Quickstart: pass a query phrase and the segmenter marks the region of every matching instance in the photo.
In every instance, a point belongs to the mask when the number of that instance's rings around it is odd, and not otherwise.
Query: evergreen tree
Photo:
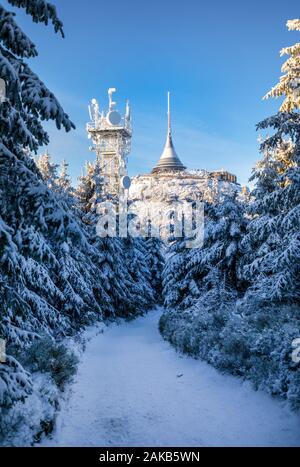
[[[69,165],[66,160],[63,160],[60,167],[60,172],[58,177],[57,178],[56,182],[57,186],[67,193],[71,191],[71,181],[70,177],[68,173],[68,167]]]
[[[281,70],[284,74],[280,79],[280,81],[266,94],[265,98],[276,97],[274,98],[284,97],[280,110],[282,117],[286,111],[287,113],[299,110],[300,104],[300,79],[299,75],[300,57],[299,51],[300,49],[300,43],[296,43],[295,45],[284,48],[280,51],[280,56],[290,55],[290,56],[282,66]],[[300,20],[297,19],[287,21],[287,26],[289,31],[300,31]],[[269,125],[266,121],[261,127],[271,126],[274,128],[273,124]]]
[[[95,167],[93,163],[87,162],[85,165],[85,172],[79,177],[79,181],[78,186],[76,190],[76,195],[78,202],[79,211],[81,215],[82,220],[88,223],[88,219],[84,217],[91,212],[93,203],[93,198],[95,191],[95,182],[94,177]]]
[[[253,171],[252,179],[256,184],[249,200],[250,204],[245,220],[244,207],[233,199],[225,199],[223,203],[211,208],[205,231],[204,247],[189,257],[189,253],[172,256],[165,269],[169,275],[171,287],[166,299],[169,307],[160,320],[160,329],[163,335],[181,350],[206,359],[220,369],[250,379],[256,387],[288,399],[294,408],[300,408],[300,392],[299,388],[300,372],[299,365],[291,360],[292,341],[299,336],[300,324],[299,292],[300,288],[300,205],[300,115],[299,111],[300,81],[300,43],[282,50],[282,54],[291,55],[282,68],[285,74],[266,97],[284,97],[279,113],[257,124],[260,130],[272,129],[272,135],[265,138],[261,145],[262,159]],[[193,299],[186,302],[186,297],[192,296],[188,288],[192,279],[197,286]],[[289,29],[300,31],[300,19],[287,22]],[[172,269],[176,280],[172,283]]]
[[[50,141],[42,126],[42,120],[54,120],[59,130],[62,126],[69,132],[74,126],[54,96],[23,59],[37,56],[36,47],[15,22],[14,15],[0,6],[0,77],[6,81],[7,98],[0,105],[0,287],[1,292],[0,321],[1,338],[6,339],[8,355],[6,364],[0,366],[1,429],[6,428],[0,434],[0,439],[9,431],[9,427],[18,416],[13,413],[15,402],[25,399],[32,388],[30,376],[16,359],[22,361],[22,352],[43,334],[50,336],[61,336],[72,333],[78,327],[102,313],[101,296],[105,302],[105,293],[97,279],[98,271],[93,262],[94,249],[88,242],[86,234],[56,192],[48,187],[30,154]],[[8,0],[13,5],[25,9],[35,22],[52,23],[56,32],[62,33],[62,24],[56,15],[55,7],[44,0]],[[44,157],[45,166],[48,171],[45,180],[48,184],[54,170],[49,161]]]
[[[124,249],[128,272],[131,278],[130,289],[131,301],[134,296],[134,309],[143,313],[154,304],[155,295],[152,283],[152,277],[149,263],[147,260],[147,256],[148,252],[146,242],[144,238],[133,238],[129,236],[127,239],[122,239],[122,244]]]
[[[55,190],[60,200],[64,201],[68,209],[72,210],[77,217],[78,212],[76,209],[75,195],[75,191],[71,184],[71,179],[68,172],[68,168],[69,164],[64,159],[60,166],[59,174],[55,181]]]
[[[247,221],[245,215],[245,206],[243,200],[239,198],[237,192],[233,192],[225,195],[221,201],[215,206],[213,211],[210,215],[212,220],[209,223],[206,243],[201,252],[201,257],[202,264],[208,266],[208,268],[216,268],[223,273],[225,286],[238,291],[242,288],[242,284],[239,279],[239,267],[241,258],[243,253],[242,250],[241,242],[246,230]]]
[[[116,315],[121,316],[131,316],[138,312],[144,312],[153,304],[154,296],[151,284],[151,275],[141,239],[112,237],[100,238],[96,232],[96,227],[99,217],[97,210],[100,203],[104,201],[102,193],[102,180],[101,171],[97,160],[94,164],[87,163],[86,168],[86,173],[80,177],[76,193],[78,200],[79,215],[83,222],[92,244],[98,253],[93,259],[99,270],[98,279],[109,298],[102,307],[106,316]],[[118,218],[115,223],[118,224]]]
[[[47,152],[38,157],[36,161],[37,166],[41,174],[43,180],[47,185],[50,188],[55,189],[56,184],[57,180],[57,175],[58,165],[51,162],[51,158],[50,154]]]
[[[264,157],[252,174],[252,178],[256,183],[256,187],[253,193],[255,200],[251,205],[250,214],[254,217],[249,226],[249,232],[244,242],[249,254],[246,259],[248,263],[244,268],[245,277],[252,285],[251,293],[255,290],[255,295],[265,302],[299,303],[300,295],[300,169],[300,70],[299,44],[281,50],[281,54],[289,54],[290,58],[283,64],[282,69],[285,73],[278,85],[274,87],[267,97],[284,95],[284,99],[279,112],[274,116],[266,119],[258,124],[258,128],[263,130],[270,128],[274,130],[274,134],[263,141],[261,148]],[[300,20],[294,20],[287,23],[289,29],[300,31]]]
[[[190,284],[186,279],[186,267],[187,259],[189,255],[189,251],[186,247],[186,240],[182,239],[173,242],[169,247],[166,254],[166,261],[162,275],[163,293],[164,305],[168,308],[179,306],[186,297],[190,297],[191,287],[190,289]],[[199,292],[197,288],[196,293]],[[194,284],[196,288],[196,284]]]
[[[152,287],[155,293],[156,299],[160,301],[162,296],[162,273],[165,262],[164,255],[164,251],[165,249],[162,240],[156,237],[150,237],[146,239],[145,245],[146,253],[146,258],[151,275],[151,281]]]
[[[241,241],[246,230],[245,206],[242,200],[237,198],[237,192],[226,194],[221,201],[215,205],[205,204],[205,219],[204,244],[202,248],[186,248],[185,240],[175,243],[168,254],[163,276],[165,303],[167,307],[178,306],[185,308],[196,302],[199,298],[210,285],[206,278],[212,270],[218,270],[221,274],[225,286],[233,290],[242,289],[243,285],[239,277],[239,267],[242,254]]]

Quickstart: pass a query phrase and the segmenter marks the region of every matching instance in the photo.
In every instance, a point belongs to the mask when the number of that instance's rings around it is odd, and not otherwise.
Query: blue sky
[[[96,97],[102,107],[107,105],[107,87],[116,87],[118,91],[115,96],[120,110],[125,107],[125,99],[129,97],[132,107],[134,128],[132,150],[129,160],[129,171],[131,175],[150,171],[160,155],[165,141],[166,127],[166,91],[171,90],[172,97],[174,143],[182,162],[190,168],[204,168],[209,170],[224,168],[236,174],[242,184],[247,183],[252,168],[259,156],[255,123],[277,111],[279,103],[275,101],[262,101],[262,97],[277,81],[283,59],[279,58],[279,49],[300,40],[296,33],[287,31],[285,24],[288,19],[300,17],[299,0],[259,0],[246,1],[222,0],[150,0],[116,0],[112,2],[100,0],[52,0],[64,24],[66,39],[54,34],[52,28],[32,23],[29,17],[17,10],[19,24],[38,46],[39,57],[30,60],[30,65],[57,96],[78,128],[72,133],[58,132],[52,124],[47,124],[51,139],[49,150],[57,163],[64,158],[70,163],[70,172],[74,181],[81,172],[85,161],[93,158],[84,126],[88,120],[87,106],[91,98]]]

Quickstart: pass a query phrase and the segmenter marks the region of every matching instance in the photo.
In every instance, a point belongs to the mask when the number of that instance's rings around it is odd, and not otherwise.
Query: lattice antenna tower
[[[92,141],[92,145],[89,149],[96,152],[96,163],[100,173],[101,183],[101,196],[104,198],[117,198],[130,188],[130,179],[127,174],[127,168],[128,156],[131,150],[131,140],[132,136],[131,115],[130,106],[128,100],[126,103],[126,108],[124,116],[120,114],[113,99],[113,95],[117,90],[114,88],[108,88],[108,97],[109,103],[108,110],[102,110],[100,113],[100,106],[96,99],[93,98],[89,106],[90,121],[87,125],[88,136]]]

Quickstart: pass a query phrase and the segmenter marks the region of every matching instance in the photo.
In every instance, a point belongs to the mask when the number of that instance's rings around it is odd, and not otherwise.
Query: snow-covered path
[[[52,439],[45,440],[43,445],[54,446],[242,446],[250,445],[265,446],[280,445],[285,446],[300,445],[300,425],[299,416],[291,413],[283,403],[273,399],[264,393],[253,391],[248,384],[242,384],[238,379],[220,374],[205,363],[177,354],[171,346],[162,340],[157,327],[160,311],[156,310],[131,322],[111,326],[103,334],[95,335],[87,345],[71,394],[69,402],[63,407],[58,417],[57,428]]]

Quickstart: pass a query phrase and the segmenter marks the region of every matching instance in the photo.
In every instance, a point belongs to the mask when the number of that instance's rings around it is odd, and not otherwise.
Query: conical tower
[[[170,98],[170,92],[168,92],[168,125],[167,138],[165,146],[162,154],[161,155],[159,160],[155,166],[152,171],[153,174],[157,174],[161,172],[178,171],[183,171],[186,167],[182,163],[179,158],[175,150],[172,139],[171,124]]]

